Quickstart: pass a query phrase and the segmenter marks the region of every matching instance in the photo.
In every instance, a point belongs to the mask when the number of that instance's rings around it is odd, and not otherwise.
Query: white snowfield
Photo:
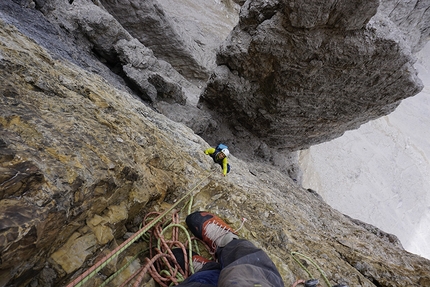
[[[425,87],[421,93],[411,98],[405,99],[395,111],[389,115],[370,122],[353,131],[348,131],[341,137],[330,142],[314,146],[307,150],[300,152],[300,164],[303,171],[302,187],[315,189],[328,204],[345,214],[374,225],[386,232],[394,234],[400,239],[404,248],[408,251],[430,259],[430,116],[430,41],[417,56],[418,60],[415,66]]]

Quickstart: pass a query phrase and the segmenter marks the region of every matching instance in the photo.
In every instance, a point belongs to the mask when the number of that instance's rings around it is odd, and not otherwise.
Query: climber
[[[209,155],[213,158],[214,162],[220,164],[222,168],[223,175],[226,176],[226,174],[230,172],[230,165],[227,158],[229,155],[229,151],[227,146],[223,144],[218,144],[216,148],[209,148],[204,151],[205,154]]]
[[[233,229],[217,216],[206,212],[198,211],[187,216],[186,221],[187,226],[195,236],[207,244],[215,253],[217,260],[215,261],[206,259],[198,254],[192,257],[194,267],[196,272],[179,285],[181,287],[207,287],[248,286],[252,287],[263,286],[270,286],[283,287],[284,285],[281,276],[273,262],[262,249],[257,248],[254,244],[247,240],[239,238]],[[182,260],[175,255],[177,262]]]

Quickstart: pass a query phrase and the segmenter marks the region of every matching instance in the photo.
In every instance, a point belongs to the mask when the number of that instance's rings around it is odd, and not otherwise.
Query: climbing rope
[[[183,225],[179,224],[179,213],[175,210],[172,214],[172,219],[169,221],[160,221],[150,230],[149,247],[149,257],[145,259],[145,264],[124,282],[121,286],[125,286],[134,280],[133,287],[140,286],[146,274],[150,274],[153,279],[161,286],[166,287],[172,284],[177,285],[194,273],[192,262],[192,240],[195,238],[190,236],[188,231]],[[180,248],[183,254],[189,256],[184,256],[185,270],[183,270],[174,255],[172,250],[176,248]],[[171,239],[167,239],[164,234],[171,230]],[[181,242],[181,235],[186,238],[185,243]],[[205,246],[208,253],[210,248]],[[157,215],[155,212],[148,215]],[[186,247],[188,245],[188,254]]]
[[[83,285],[89,280],[98,272],[107,265],[115,258],[145,234],[152,228],[158,224],[163,218],[173,210],[184,200],[189,196],[192,196],[193,191],[211,175],[209,171],[207,176],[206,176],[191,189],[181,198],[168,209],[162,213],[159,214],[142,228],[137,232],[108,254],[90,268],[67,285],[67,287],[78,287]],[[154,263],[157,259],[167,257],[167,255],[158,255],[156,259],[152,258],[148,263],[154,261]],[[169,271],[176,275],[177,271],[174,269],[170,269]],[[152,268],[150,272],[154,271]]]
[[[308,274],[310,278],[314,278],[307,268],[294,256],[296,255],[300,256],[306,259],[311,262],[312,265],[317,268],[317,269],[323,278],[328,287],[332,286],[331,285],[324,272],[312,259],[307,256],[297,252],[291,252],[292,257],[307,274]]]

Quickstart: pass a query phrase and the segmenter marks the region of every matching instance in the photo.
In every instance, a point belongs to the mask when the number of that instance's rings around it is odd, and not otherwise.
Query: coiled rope
[[[185,199],[189,196],[192,195],[193,191],[211,175],[209,171],[208,174],[181,198],[168,209],[154,218],[146,225],[116,248],[113,250],[90,268],[67,285],[67,287],[78,287],[84,284],[98,272],[103,268],[108,265],[111,261],[125,250],[131,245],[159,222],[169,213],[174,209]],[[160,255],[156,257],[149,260],[155,262],[158,258],[167,257],[167,255]],[[175,272],[172,269],[171,272]]]
[[[179,215],[177,211],[173,211],[172,218],[170,225],[167,221],[164,222],[160,221],[151,230],[151,234],[149,241],[150,246],[149,249],[150,253],[149,258],[145,258],[146,264],[138,270],[127,279],[121,286],[122,287],[127,285],[133,280],[135,280],[133,286],[135,287],[140,286],[146,274],[149,273],[154,280],[161,286],[165,287],[178,284],[183,281],[194,273],[192,262],[192,245],[191,243],[194,237],[190,237],[188,230],[183,225],[179,224]],[[185,270],[183,270],[172,251],[174,248],[180,248],[183,255],[187,254],[189,256],[183,256]],[[166,240],[164,233],[171,229],[172,231],[172,235],[170,240]],[[186,238],[185,244],[180,242],[180,231],[182,231]],[[210,248],[205,245],[207,252]],[[188,254],[187,251],[185,246],[188,246]],[[154,215],[157,213],[152,213],[148,215]]]

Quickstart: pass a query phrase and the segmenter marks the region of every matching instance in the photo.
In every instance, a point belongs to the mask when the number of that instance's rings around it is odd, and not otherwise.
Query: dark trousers
[[[276,267],[272,261],[263,250],[258,248],[248,240],[238,239],[232,241],[224,247],[217,250],[218,263],[207,263],[202,269],[191,276],[185,281],[177,286],[186,287],[225,287],[236,286],[240,287],[247,286],[251,287],[255,286],[262,287],[283,287],[284,285],[281,277]]]

